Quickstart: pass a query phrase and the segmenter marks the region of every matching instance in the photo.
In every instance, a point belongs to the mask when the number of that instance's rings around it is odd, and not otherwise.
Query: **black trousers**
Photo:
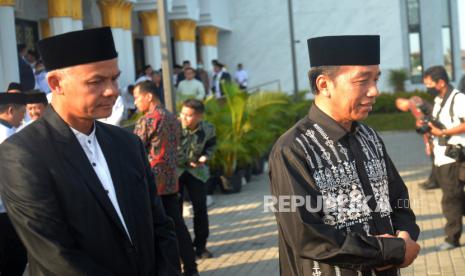
[[[174,220],[175,230],[177,237],[180,254],[183,264],[184,275],[191,275],[197,272],[197,265],[195,259],[195,254],[191,237],[180,211],[180,198],[179,194],[174,194],[170,195],[161,195],[162,203],[163,203],[166,214]]]
[[[464,212],[465,199],[464,186],[464,182],[458,180],[458,176],[459,162],[454,162],[456,163],[447,164],[436,168],[436,178],[443,194],[441,202],[443,213],[446,219],[445,231],[446,237],[445,241],[458,246],[462,230],[462,216]]]
[[[432,184],[433,184],[433,183],[437,185],[438,184],[436,178],[436,171],[437,167],[434,164],[434,157],[431,158],[432,162],[432,166],[430,176],[428,178],[427,183]],[[432,153],[431,156],[433,156]]]
[[[209,225],[207,209],[206,202],[206,184],[189,173],[185,172],[180,176],[179,181],[181,196],[181,213],[182,211],[182,201],[185,190],[187,190],[190,199],[192,204],[194,214],[193,217],[194,232],[195,236],[193,244],[196,248],[197,252],[202,252],[206,247],[207,239],[209,235]]]
[[[27,254],[25,249],[15,231],[6,213],[0,213],[0,276],[22,276],[24,272],[27,262]]]

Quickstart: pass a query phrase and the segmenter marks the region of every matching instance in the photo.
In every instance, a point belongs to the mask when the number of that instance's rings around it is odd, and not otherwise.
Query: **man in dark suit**
[[[48,82],[53,93],[52,103],[41,118],[5,142],[0,147],[0,191],[9,216],[28,252],[30,275],[145,275],[180,275],[179,256],[172,221],[165,215],[141,141],[135,136],[119,128],[95,121],[111,115],[112,107],[118,95],[117,79],[120,73],[117,63],[117,56],[110,28],[100,28],[68,33],[39,41],[39,49],[48,73]],[[69,49],[73,49],[73,55],[69,55]]]
[[[20,44],[17,46],[18,50],[18,62],[20,77],[20,82],[24,89],[26,90],[30,90],[34,88],[35,84],[35,79],[33,71],[31,66],[28,62],[25,57],[27,53],[26,45],[24,44]]]
[[[212,60],[213,68],[212,86],[211,89],[213,94],[216,98],[220,98],[224,96],[224,91],[222,85],[222,83],[226,82],[229,83],[231,82],[231,75],[225,70],[224,69],[224,65],[216,60],[214,60],[213,62]]]

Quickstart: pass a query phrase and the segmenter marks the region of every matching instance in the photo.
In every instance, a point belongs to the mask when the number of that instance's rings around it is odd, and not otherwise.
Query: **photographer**
[[[433,143],[431,134],[429,132],[430,129],[427,122],[428,118],[432,117],[431,114],[433,109],[433,105],[418,96],[413,96],[408,99],[406,98],[397,98],[395,102],[396,107],[401,111],[405,112],[409,111],[416,120],[416,130],[418,134],[422,135],[425,146],[425,151],[426,155],[430,157],[431,161],[431,172],[428,178],[425,182],[419,184],[419,188],[426,190],[435,189],[440,188],[436,180],[435,166],[434,163],[434,155],[432,151],[432,143]]]
[[[462,147],[465,143],[465,103],[465,94],[454,88],[449,84],[449,79],[446,71],[443,66],[435,66],[427,69],[424,74],[423,81],[429,93],[435,95],[433,112],[432,113],[433,120],[428,123],[429,131],[434,137],[433,143],[434,147],[434,163],[436,167],[437,180],[443,192],[443,196],[441,201],[442,209],[447,221],[445,228],[446,237],[445,242],[438,246],[438,250],[448,250],[459,246],[459,241],[462,230],[462,217],[464,209],[465,195],[463,190],[465,181],[464,176],[464,151]]]

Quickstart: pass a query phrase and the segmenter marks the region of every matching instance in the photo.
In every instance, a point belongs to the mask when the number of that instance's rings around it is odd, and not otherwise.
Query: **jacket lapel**
[[[120,154],[122,149],[116,146],[110,134],[103,128],[99,122],[96,122],[96,136],[105,158],[112,178],[119,206],[132,240],[134,243],[136,232],[134,228],[134,215],[131,208],[131,190],[128,183],[124,183],[124,179],[122,173],[123,167],[121,164],[122,158]]]
[[[74,134],[69,127],[53,109],[52,107],[48,107],[44,115],[44,119],[49,123],[52,128],[51,136],[57,143],[56,143],[59,155],[61,153],[71,166],[77,171],[79,176],[83,178],[84,182],[95,197],[98,202],[110,218],[125,236],[127,235],[121,222],[112,204],[99,179],[91,165],[85,153]]]

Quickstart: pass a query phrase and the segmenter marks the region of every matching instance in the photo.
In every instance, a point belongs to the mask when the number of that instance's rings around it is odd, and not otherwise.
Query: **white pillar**
[[[219,28],[212,26],[203,26],[199,28],[201,50],[201,54],[202,60],[206,70],[209,72],[213,72],[212,60],[218,59],[218,36]]]
[[[197,59],[196,54],[195,43],[194,42],[186,41],[176,41],[175,43],[176,59],[176,63],[181,65],[183,61],[188,60],[193,68],[197,68]]]
[[[127,67],[126,54],[124,38],[123,29],[119,28],[111,28],[114,41],[116,50],[118,54],[118,65],[121,72],[121,74],[119,80],[119,88],[123,88],[130,84],[129,80]]]
[[[14,19],[14,10],[13,6],[0,6],[0,62],[2,66],[0,66],[2,78],[3,79],[1,83],[0,91],[6,90],[7,86],[9,82],[20,82],[19,72],[17,46],[15,26]]]
[[[74,30],[73,25],[73,21],[71,17],[53,17],[49,19],[50,23],[51,36],[52,35],[58,35],[60,34],[69,32]]]
[[[203,45],[205,46],[201,46],[201,54],[202,60],[206,70],[209,72],[211,72],[213,71],[213,67],[211,61],[215,59],[218,59],[218,48],[215,46]]]
[[[4,77],[4,72],[5,72],[2,60],[2,56],[0,53],[0,92],[4,92],[6,89],[8,84],[5,82]]]
[[[161,68],[161,54],[160,37],[158,36],[144,36],[144,49],[145,59],[147,64],[152,66],[153,69],[157,70]]]
[[[125,44],[126,68],[125,66],[126,71],[126,75],[128,82],[128,84],[134,83],[136,74],[135,73],[134,51],[133,46],[133,42],[132,31],[123,29],[123,40]]]
[[[442,39],[441,22],[442,17],[440,16],[441,6],[441,1],[431,0],[420,0],[420,5],[421,33],[422,47],[423,55],[422,53],[424,70],[432,66],[439,65],[443,65],[444,63]]]
[[[72,23],[73,27],[73,31],[83,30],[81,29],[83,29],[83,25],[82,20],[74,20],[73,18]]]

